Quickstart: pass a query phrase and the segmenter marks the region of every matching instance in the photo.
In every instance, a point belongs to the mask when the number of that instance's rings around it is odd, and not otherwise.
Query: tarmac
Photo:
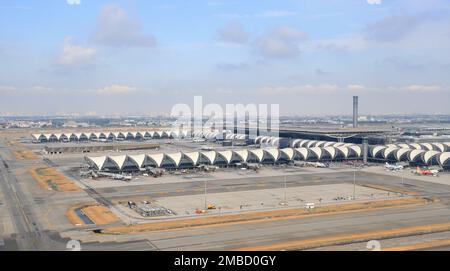
[[[7,145],[7,141],[18,138],[14,133],[3,134],[0,141],[0,250],[66,250],[66,243],[72,239],[81,241],[82,250],[231,250],[254,246],[277,244],[290,241],[386,230],[450,222],[450,174],[442,173],[439,177],[417,176],[407,170],[400,172],[388,172],[381,166],[370,167],[357,171],[344,165],[335,165],[328,169],[268,166],[257,172],[250,172],[237,169],[225,169],[212,173],[166,174],[163,178],[139,177],[128,183],[104,179],[94,180],[80,178],[79,171],[83,154],[42,155],[39,144],[22,143],[22,148],[29,148],[41,158],[37,160],[17,159],[11,152],[20,147]],[[116,207],[119,201],[138,200],[152,200],[181,214],[204,206],[205,183],[207,188],[207,201],[221,207],[221,211],[234,213],[245,212],[252,210],[286,208],[279,205],[280,201],[286,201],[290,207],[311,201],[334,202],[333,198],[340,195],[345,198],[353,194],[353,187],[356,187],[356,199],[369,201],[372,193],[376,199],[399,197],[421,197],[437,200],[431,204],[374,210],[363,210],[345,213],[331,213],[326,215],[268,221],[258,221],[239,224],[225,224],[212,227],[190,228],[149,233],[137,233],[121,235],[99,234],[93,231],[113,226],[124,225],[128,222],[127,213]],[[120,214],[122,221],[106,225],[76,226],[70,223],[64,214],[74,204],[98,202]],[[27,167],[52,166],[74,180],[83,190],[79,192],[56,192],[42,189],[27,172]],[[389,247],[417,245],[418,250],[449,250],[443,241],[449,238],[449,231],[384,239],[381,243]],[[366,242],[357,241],[344,244],[329,245],[313,249],[348,250],[365,250]],[[176,150],[183,148],[191,150],[201,148],[190,143],[163,145],[164,150]],[[435,242],[437,247],[424,247],[418,244]]]

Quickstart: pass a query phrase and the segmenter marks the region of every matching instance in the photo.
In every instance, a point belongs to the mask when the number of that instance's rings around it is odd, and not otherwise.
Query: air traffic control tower
[[[358,96],[353,96],[353,128],[357,128],[358,126]]]

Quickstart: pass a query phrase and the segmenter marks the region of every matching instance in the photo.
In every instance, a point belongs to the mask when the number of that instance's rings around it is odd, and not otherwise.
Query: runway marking
[[[446,240],[438,240],[426,242],[415,244],[400,246],[394,247],[390,247],[382,250],[389,251],[406,251],[422,249],[433,248],[450,245],[450,239]]]
[[[396,208],[396,209],[413,206],[429,204],[428,200],[420,198],[406,198],[408,199],[378,201],[324,206],[310,210],[302,208],[264,211],[249,212],[226,215],[218,215],[192,218],[188,219],[170,220],[132,225],[106,228],[101,232],[104,234],[123,234],[145,232],[154,232],[182,230],[188,228],[202,228],[219,227],[235,225],[294,219],[309,217],[366,211],[371,211]]]
[[[345,234],[334,236],[329,236],[307,239],[283,242],[272,244],[247,247],[238,248],[237,251],[267,251],[290,250],[297,250],[321,247],[335,245],[358,242],[362,242],[368,240],[373,240],[405,236],[416,235],[426,233],[441,232],[450,230],[450,222],[448,223],[424,225],[420,226],[416,226],[369,232],[349,234]]]

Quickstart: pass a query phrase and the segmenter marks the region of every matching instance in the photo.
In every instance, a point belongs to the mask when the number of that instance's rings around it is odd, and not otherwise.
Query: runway
[[[256,223],[248,223],[239,225],[227,226],[228,225],[210,227],[146,233],[140,233],[115,237],[116,240],[126,241],[131,239],[136,240],[149,240],[159,250],[231,250],[240,248],[280,242],[326,236],[383,230],[406,227],[413,225],[424,225],[436,223],[450,223],[450,209],[444,205],[438,204],[418,207],[372,211],[367,211],[339,214],[335,214],[313,217]]]

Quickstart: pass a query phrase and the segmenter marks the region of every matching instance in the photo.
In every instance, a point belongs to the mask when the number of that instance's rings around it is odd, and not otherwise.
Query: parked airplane
[[[204,145],[202,147],[201,145],[201,150],[206,151],[210,151],[214,150],[214,148],[210,146]]]
[[[433,176],[437,177],[439,172],[438,170],[422,169],[419,167],[417,167],[416,170],[415,174],[418,175]]]
[[[314,162],[305,162],[304,164],[307,166],[319,168],[328,168],[329,166],[329,164],[328,163]]]
[[[404,169],[405,168],[401,165],[395,165],[397,164],[393,165],[395,164],[392,165],[387,162],[386,161],[385,167],[387,170],[394,171],[399,171]]]

